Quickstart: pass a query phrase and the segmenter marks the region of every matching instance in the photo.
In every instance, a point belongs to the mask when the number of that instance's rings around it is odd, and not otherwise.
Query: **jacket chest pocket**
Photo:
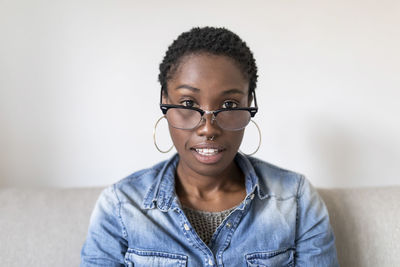
[[[246,256],[247,267],[294,267],[294,249],[284,249],[280,250],[268,252],[260,252],[248,254]]]
[[[130,247],[125,255],[125,263],[130,267],[146,267],[150,266],[159,267],[186,267],[187,263],[187,256],[178,254],[174,254],[165,252],[152,251],[132,249]]]

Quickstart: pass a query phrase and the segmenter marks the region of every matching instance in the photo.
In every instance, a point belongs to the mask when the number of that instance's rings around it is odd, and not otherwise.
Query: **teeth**
[[[218,149],[214,149],[210,148],[211,149],[204,148],[206,149],[195,149],[197,153],[201,154],[202,155],[208,156],[217,154],[218,153]]]

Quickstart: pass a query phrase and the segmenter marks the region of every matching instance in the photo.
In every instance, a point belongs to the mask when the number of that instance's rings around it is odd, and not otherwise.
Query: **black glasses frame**
[[[166,104],[162,104],[162,93],[161,91],[160,102],[160,108],[164,115],[167,113],[168,109],[175,108],[188,109],[198,111],[201,115],[202,118],[205,114],[213,114],[214,118],[216,118],[218,114],[219,113],[225,111],[245,110],[249,112],[252,118],[253,118],[258,111],[256,96],[255,92],[254,91],[252,92],[254,99],[254,103],[255,107],[232,108],[226,108],[220,109],[213,111],[207,111],[199,108],[193,107],[189,107],[181,105]]]

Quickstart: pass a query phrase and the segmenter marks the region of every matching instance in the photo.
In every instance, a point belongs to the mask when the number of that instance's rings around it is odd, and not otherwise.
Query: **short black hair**
[[[226,56],[234,60],[238,65],[244,76],[249,82],[249,95],[251,95],[256,88],[257,78],[257,66],[253,54],[245,42],[236,34],[226,28],[206,27],[196,27],[179,35],[168,48],[162,62],[159,67],[160,72],[158,78],[161,85],[162,92],[167,96],[167,82],[173,77],[182,58],[187,55],[201,53],[207,53]]]

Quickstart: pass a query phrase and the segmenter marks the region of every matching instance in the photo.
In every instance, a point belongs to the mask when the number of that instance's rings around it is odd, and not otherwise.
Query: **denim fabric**
[[[235,160],[245,175],[246,197],[242,202],[222,223],[215,232],[209,245],[204,244],[192,227],[182,210],[174,189],[174,178],[179,156],[175,155],[169,160],[148,169],[137,172],[104,190],[98,200],[91,217],[88,235],[81,252],[81,266],[161,266],[165,267],[172,266],[306,266],[321,267],[338,266],[334,237],[330,224],[326,207],[316,191],[302,175],[282,169],[257,159],[237,154]]]

